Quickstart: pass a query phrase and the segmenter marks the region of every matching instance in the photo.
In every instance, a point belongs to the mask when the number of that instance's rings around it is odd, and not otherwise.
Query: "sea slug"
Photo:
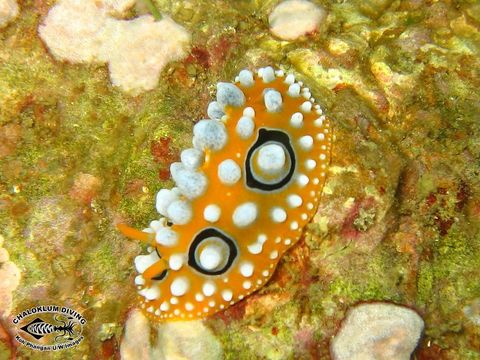
[[[330,159],[332,133],[330,122],[307,88],[291,74],[265,66],[254,72],[242,70],[233,83],[221,82],[217,84],[217,98],[208,105],[207,113],[209,118],[197,122],[193,130],[193,148],[182,150],[181,161],[171,164],[171,173],[177,187],[159,190],[156,199],[156,208],[162,218],[151,222],[149,228],[139,231],[122,224],[118,226],[123,235],[148,243],[147,254],[135,257],[135,267],[139,274],[135,279],[141,303],[141,307],[150,318],[158,320],[196,319],[211,315],[241,300],[263,286],[272,275],[281,256],[298,241],[306,224],[310,221],[316,210]]]

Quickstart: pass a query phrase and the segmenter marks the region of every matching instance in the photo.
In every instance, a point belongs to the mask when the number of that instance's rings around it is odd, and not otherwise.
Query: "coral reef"
[[[424,321],[424,334],[412,356],[417,359],[470,360],[479,359],[478,300],[480,296],[480,96],[478,89],[480,82],[480,7],[476,1],[373,0],[331,1],[310,1],[325,12],[317,30],[287,42],[270,33],[269,17],[281,1],[200,1],[153,1],[160,12],[191,34],[190,48],[184,57],[164,63],[151,90],[131,94],[112,84],[107,61],[60,61],[37,33],[59,1],[23,0],[17,17],[0,30],[0,232],[8,259],[0,269],[16,276],[0,279],[0,297],[11,304],[0,323],[0,357],[42,359],[47,355],[16,343],[11,317],[37,304],[58,304],[78,310],[87,320],[83,341],[73,349],[48,353],[49,359],[118,359],[135,341],[154,356],[162,351],[158,344],[169,344],[178,356],[194,358],[198,353],[180,353],[184,344],[203,346],[203,333],[211,353],[227,359],[330,359],[331,340],[339,333],[348,310],[363,302],[390,302],[413,309]],[[122,222],[140,229],[158,216],[154,194],[173,185],[169,171],[171,163],[182,160],[180,150],[191,146],[191,134],[198,119],[204,118],[218,82],[230,81],[243,67],[251,70],[271,64],[278,65],[304,83],[331,119],[334,133],[331,164],[315,216],[298,242],[282,258],[269,282],[259,291],[199,323],[178,325],[149,323],[137,310],[134,259],[147,248],[124,238],[114,226]],[[128,22],[151,18],[142,2],[125,2],[125,7],[108,6],[105,17],[112,21]],[[79,45],[74,50],[82,59],[92,55]],[[184,161],[196,165],[195,154],[184,154]],[[245,120],[240,127],[242,134],[249,134],[249,123]],[[94,2],[100,7],[124,2]],[[216,210],[211,208],[206,217],[215,220]],[[208,116],[219,116],[218,108],[212,107]],[[193,337],[181,337],[181,328]],[[270,105],[275,108],[276,101],[272,94]]]
[[[364,360],[368,359],[389,360],[409,360],[413,351],[417,345],[424,327],[423,320],[413,310],[388,303],[371,303],[357,305],[349,310],[341,328],[331,342],[332,355],[334,360]]]

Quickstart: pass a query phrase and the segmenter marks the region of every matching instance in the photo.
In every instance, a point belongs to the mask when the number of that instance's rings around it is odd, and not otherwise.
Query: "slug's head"
[[[267,67],[254,74],[247,70],[241,71],[234,84],[220,82],[217,86],[217,100],[210,103],[207,111],[210,119],[199,121],[194,127],[193,148],[184,150],[181,155],[181,162],[172,164],[171,173],[177,187],[159,190],[156,201],[157,210],[163,217],[159,220],[152,221],[149,228],[139,231],[120,225],[122,233],[149,243],[148,254],[135,257],[135,266],[138,272],[135,282],[138,287],[142,307],[153,319],[189,319],[203,317],[230,306],[264,285],[271,276],[282,254],[300,238],[302,229],[313,215],[318,203],[331,150],[331,126],[307,89],[291,75],[284,76],[283,72]]]

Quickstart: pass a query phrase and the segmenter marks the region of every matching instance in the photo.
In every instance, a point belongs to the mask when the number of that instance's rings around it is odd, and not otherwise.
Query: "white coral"
[[[16,17],[18,16],[19,10],[18,5],[16,0],[0,0],[0,28],[4,27],[5,26],[12,20]]]
[[[186,30],[166,16],[160,21],[154,21],[153,17],[149,15],[142,16],[132,20],[119,20],[110,16],[110,12],[122,12],[134,3],[128,0],[119,1],[107,0],[100,2],[92,0],[60,0],[50,11],[39,28],[40,37],[44,40],[52,53],[57,59],[69,61],[76,63],[89,63],[93,62],[108,63],[111,78],[113,85],[118,86],[124,91],[134,94],[147,90],[151,90],[157,85],[161,71],[168,62],[178,60],[186,55],[185,49],[190,41],[190,35]]]

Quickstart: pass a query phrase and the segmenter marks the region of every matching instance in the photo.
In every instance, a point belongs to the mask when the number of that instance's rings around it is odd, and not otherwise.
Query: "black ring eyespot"
[[[249,149],[245,163],[246,177],[246,183],[247,187],[264,191],[272,191],[280,189],[290,182],[294,173],[296,165],[296,160],[294,151],[291,145],[289,136],[284,132],[277,130],[268,130],[263,128],[259,130],[259,134],[257,140],[251,148]],[[286,156],[286,170],[277,177],[271,181],[267,181],[263,178],[255,174],[254,167],[252,160],[257,150],[263,146],[269,144],[275,144],[282,147]]]
[[[214,228],[206,228],[196,235],[189,249],[188,256],[188,265],[204,275],[220,275],[229,270],[238,255],[238,250],[235,241],[225,234]],[[202,267],[201,254],[208,246],[218,248],[221,252],[222,259],[215,268],[207,268],[203,265]]]

